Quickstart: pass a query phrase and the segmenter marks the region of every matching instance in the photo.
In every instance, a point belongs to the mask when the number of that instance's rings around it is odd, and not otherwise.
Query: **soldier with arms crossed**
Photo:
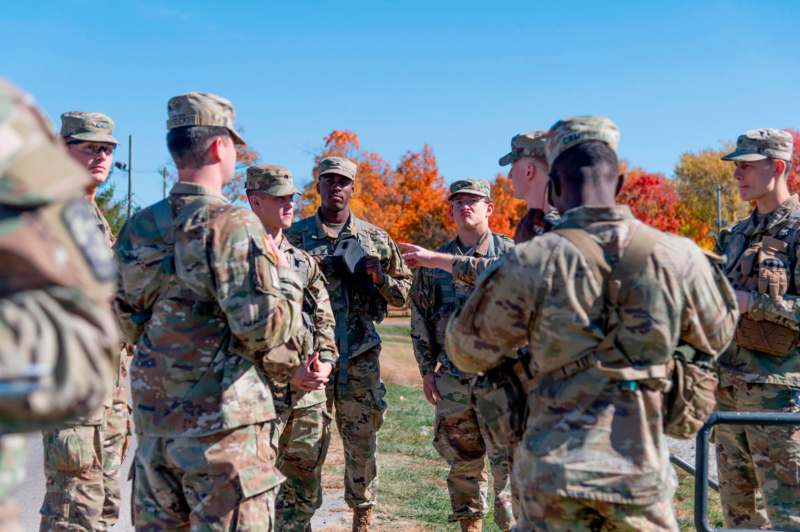
[[[496,444],[493,439],[486,436],[487,424],[476,409],[472,389],[473,374],[460,371],[450,361],[444,347],[444,334],[448,320],[465,302],[473,287],[455,280],[451,274],[439,269],[422,268],[416,272],[411,290],[411,333],[414,351],[423,381],[423,390],[428,401],[435,406],[434,446],[450,466],[448,481],[452,510],[449,521],[458,521],[465,532],[480,531],[487,508],[486,494],[488,487],[485,462],[487,454],[493,478],[495,523],[503,530],[510,530],[514,523],[511,501],[509,460],[505,446]],[[458,180],[450,186],[449,213],[456,225],[457,237],[439,248],[438,252],[452,255],[493,259],[508,251],[513,245],[509,238],[489,231],[489,220],[494,208],[491,198],[489,183],[484,180]]]
[[[354,510],[353,531],[368,531],[377,491],[377,433],[382,424],[386,404],[384,399],[385,389],[380,377],[379,357],[381,340],[374,325],[385,317],[388,304],[401,307],[406,303],[411,282],[411,272],[404,263],[396,245],[385,231],[356,217],[351,213],[349,205],[354,189],[357,167],[352,161],[338,157],[326,157],[319,162],[317,188],[322,202],[317,213],[296,223],[286,231],[286,236],[292,244],[312,255],[320,264],[325,277],[336,322],[335,333],[339,358],[336,366],[332,392],[336,421],[343,443],[345,455],[345,502]]]
[[[337,358],[334,332],[335,322],[323,276],[317,263],[309,254],[291,245],[283,234],[283,230],[291,226],[294,216],[293,202],[298,192],[288,168],[276,165],[257,165],[247,169],[246,190],[249,203],[267,232],[286,255],[291,267],[299,274],[303,288],[303,322],[311,341],[307,342],[302,357],[304,371],[296,373],[288,387],[273,382],[273,396],[278,415],[278,446],[277,467],[286,478],[279,491],[276,501],[276,529],[283,531],[311,531],[310,523],[314,513],[322,504],[321,472],[330,440],[330,415],[327,408],[325,388]]]
[[[636,220],[626,206],[617,205],[614,198],[621,184],[616,151],[619,135],[616,126],[605,117],[583,116],[557,122],[548,133],[547,151],[554,204],[563,216],[552,232],[515,247],[487,271],[459,314],[449,322],[445,347],[452,361],[463,371],[482,372],[499,365],[510,350],[528,344],[531,354],[532,373],[538,373],[538,384],[529,396],[526,431],[515,456],[514,477],[520,491],[521,513],[517,530],[677,530],[671,499],[676,484],[663,431],[664,392],[670,363],[679,339],[714,357],[731,341],[737,314],[731,289],[700,249],[689,240],[655,230]]]
[[[120,352],[119,366],[113,389],[103,408],[86,417],[43,433],[44,468],[47,481],[45,497],[40,510],[42,530],[67,529],[79,523],[86,528],[110,528],[117,522],[120,508],[120,471],[130,438],[130,413],[126,392],[128,353],[124,347]],[[72,158],[87,170],[91,179],[84,192],[109,251],[113,246],[115,238],[105,217],[96,202],[96,189],[108,178],[117,141],[113,136],[114,123],[106,114],[90,112],[70,112],[62,114],[61,135]],[[100,461],[85,460],[84,456],[98,456]]]
[[[222,196],[220,188],[234,176],[237,144],[245,143],[234,128],[234,108],[228,100],[212,94],[195,92],[173,97],[168,104],[167,145],[177,167],[179,180],[167,198],[137,213],[125,224],[116,246],[120,272],[115,306],[124,335],[136,347],[130,371],[137,445],[133,469],[133,521],[138,530],[273,530],[274,495],[283,477],[274,467],[275,452],[271,444],[276,414],[267,377],[285,383],[293,372],[302,370],[294,338],[302,330],[302,288],[299,278],[251,210],[233,205]]]
[[[800,354],[798,347],[800,308],[798,256],[800,252],[800,200],[788,191],[787,178],[791,171],[793,140],[789,133],[776,129],[759,129],[746,132],[738,138],[736,150],[722,158],[735,163],[734,177],[743,200],[756,203],[752,214],[720,233],[716,251],[727,256],[725,271],[734,288],[742,315],[737,328],[735,344],[720,359],[719,409],[725,411],[755,411],[800,412]],[[800,429],[789,426],[718,425],[715,430],[721,500],[727,526],[733,528],[772,528],[782,530],[800,530]]]

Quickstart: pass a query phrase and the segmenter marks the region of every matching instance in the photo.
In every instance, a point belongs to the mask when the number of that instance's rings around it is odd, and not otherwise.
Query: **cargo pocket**
[[[385,386],[383,382],[379,382],[378,387],[370,392],[372,397],[372,412],[374,429],[376,432],[381,428],[384,421],[384,416],[387,409],[387,404],[385,400],[386,390]]]
[[[88,471],[95,465],[99,466],[100,461],[96,448],[96,434],[97,428],[92,426],[82,426],[46,432],[45,458],[48,469],[69,473],[80,473]]]
[[[243,499],[253,497],[279,485],[285,478],[274,466],[276,455],[272,446],[274,434],[277,425],[274,421],[235,430],[250,430],[256,452],[251,455],[241,456],[238,478]]]

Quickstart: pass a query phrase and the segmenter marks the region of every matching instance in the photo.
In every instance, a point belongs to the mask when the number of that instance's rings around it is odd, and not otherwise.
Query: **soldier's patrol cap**
[[[293,176],[291,171],[287,167],[278,165],[266,164],[260,164],[249,167],[246,172],[246,190],[250,192],[259,191],[267,194],[271,196],[285,196],[299,193],[299,191],[293,182]]]
[[[736,150],[722,157],[722,160],[751,162],[770,158],[791,161],[793,152],[793,139],[789,133],[780,129],[763,128],[750,130],[739,136],[737,140]]]
[[[236,130],[234,126],[235,120],[235,111],[232,103],[227,99],[211,93],[199,92],[192,92],[172,97],[168,103],[168,112],[167,129],[169,130],[180,127],[191,126],[219,126],[227,128],[236,144],[246,144],[243,138]]]
[[[456,194],[468,194],[475,195],[491,199],[491,189],[488,181],[481,179],[466,179],[453,182],[449,188],[450,193],[448,197],[449,202]]]
[[[341,175],[355,181],[357,170],[357,165],[352,161],[348,159],[340,157],[330,156],[322,159],[318,165],[318,176],[321,177],[326,174],[334,174]]]
[[[85,187],[92,181],[85,169],[73,160],[64,147],[63,142],[54,135],[52,127],[36,105],[33,98],[5,80],[0,79],[0,156],[0,204],[11,205],[42,205],[55,200],[83,196]]]
[[[551,127],[548,133],[546,148],[547,161],[550,168],[561,153],[577,145],[590,141],[600,141],[606,143],[616,154],[618,147],[620,135],[618,128],[609,118],[597,115],[582,115],[560,120]]]
[[[113,136],[114,122],[110,117],[104,114],[95,112],[66,112],[61,115],[61,125],[60,136],[68,140],[77,140],[91,142],[101,142],[115,144],[119,143]]]
[[[520,133],[511,138],[511,151],[507,154],[500,158],[498,162],[500,166],[505,166],[525,157],[534,157],[542,159],[546,158],[545,150],[547,137],[547,132],[538,130],[525,133]]]

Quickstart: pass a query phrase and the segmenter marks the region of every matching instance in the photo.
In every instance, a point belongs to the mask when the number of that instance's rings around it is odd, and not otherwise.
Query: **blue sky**
[[[310,178],[313,156],[331,129],[352,129],[360,135],[362,146],[394,162],[407,150],[419,150],[425,142],[433,147],[446,180],[468,177],[492,178],[514,132],[548,127],[560,117],[583,113],[606,114],[622,129],[621,155],[634,165],[670,174],[681,153],[719,144],[752,127],[800,127],[800,51],[796,44],[800,1],[552,2],[423,2],[374,0],[367,2],[224,2],[69,1],[5,4],[0,22],[0,40],[3,44],[2,74],[33,94],[54,123],[64,110],[93,110],[112,115],[120,138],[134,135],[135,200],[142,206],[161,198],[161,182],[155,170],[169,159],[165,146],[166,101],[175,94],[195,90],[216,92],[233,100],[245,137],[266,162],[288,165],[302,184]],[[122,174],[112,176],[121,192],[125,185]],[[119,160],[127,159],[127,146],[117,151]]]

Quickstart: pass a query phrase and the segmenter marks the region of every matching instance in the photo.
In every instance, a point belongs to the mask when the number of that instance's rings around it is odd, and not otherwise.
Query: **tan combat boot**
[[[459,520],[462,532],[482,532],[482,518],[473,517]]]
[[[353,519],[352,532],[368,532],[370,528],[372,512],[372,507],[367,507],[365,508],[355,508],[353,514]]]

